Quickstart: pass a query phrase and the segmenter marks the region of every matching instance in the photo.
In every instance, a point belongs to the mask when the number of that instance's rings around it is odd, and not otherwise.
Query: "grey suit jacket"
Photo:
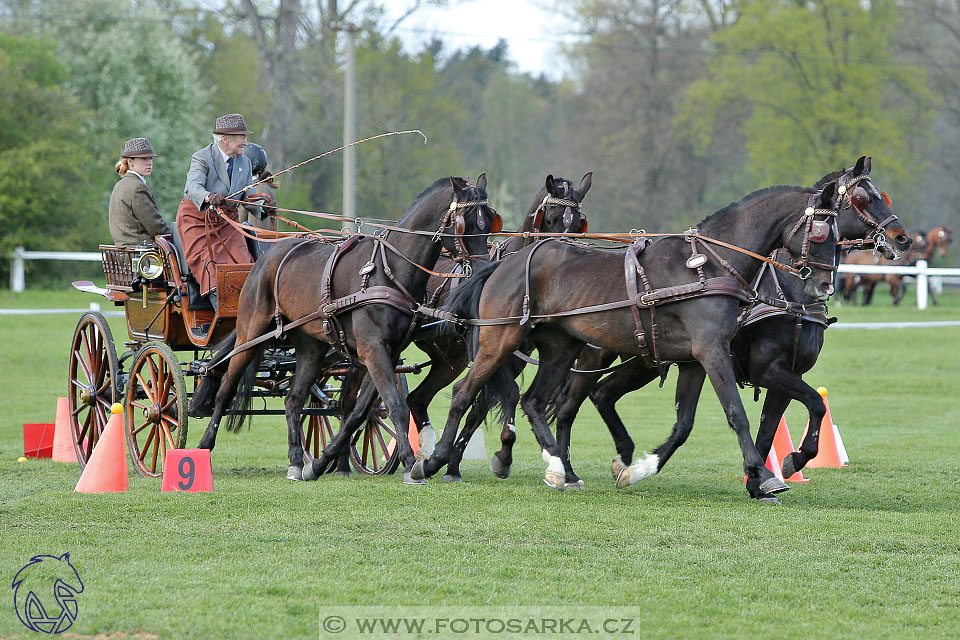
[[[225,196],[235,193],[254,182],[250,161],[244,154],[235,158],[232,179],[228,182],[227,168],[220,152],[215,143],[211,144],[199,150],[192,155],[184,191],[185,197],[191,200],[198,208],[202,208],[203,202],[208,193],[219,193]],[[260,206],[244,205],[247,210],[260,217]],[[246,192],[236,196],[237,199],[245,200]]]
[[[160,215],[156,201],[150,189],[134,174],[128,173],[116,183],[111,195],[108,213],[110,230],[115,244],[119,246],[130,247],[146,242],[152,242],[156,235],[170,234],[171,230],[166,222]]]

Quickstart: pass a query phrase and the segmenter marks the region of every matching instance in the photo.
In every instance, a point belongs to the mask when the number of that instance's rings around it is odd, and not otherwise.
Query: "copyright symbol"
[[[346,627],[346,623],[343,617],[334,615],[326,617],[323,621],[322,626],[324,630],[330,633],[340,633],[344,631]]]

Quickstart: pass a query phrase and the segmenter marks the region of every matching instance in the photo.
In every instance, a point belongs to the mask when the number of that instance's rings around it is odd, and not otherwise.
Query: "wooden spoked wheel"
[[[311,415],[304,413],[301,417],[301,442],[304,452],[304,465],[308,464],[321,455],[323,450],[335,434],[333,420],[337,421],[337,430],[339,430],[339,421],[337,416],[319,415]],[[330,386],[331,378],[322,377],[311,390],[307,406],[312,409],[320,409],[329,408],[332,403],[330,394],[339,393],[339,389],[334,389]]]
[[[162,473],[167,449],[185,447],[188,427],[187,404],[188,396],[183,374],[177,359],[170,347],[163,343],[151,342],[143,346],[136,354],[130,371],[125,398],[125,427],[128,449],[137,472],[143,477],[159,477]]]
[[[351,451],[351,461],[355,469],[360,473],[370,475],[387,475],[395,472],[400,464],[397,437],[397,430],[389,416],[385,406],[377,393],[364,426],[354,436]],[[404,403],[409,392],[405,373],[397,373],[396,378],[397,385]],[[402,425],[402,428],[407,429],[409,425]]]
[[[111,331],[104,316],[98,312],[89,312],[82,316],[75,330],[70,353],[68,401],[72,436],[78,460],[82,468],[86,464],[110,417],[112,404],[118,401],[123,383],[118,379],[119,365]]]

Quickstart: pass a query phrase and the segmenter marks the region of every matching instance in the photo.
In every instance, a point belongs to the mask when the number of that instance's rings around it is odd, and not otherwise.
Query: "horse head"
[[[70,627],[76,618],[78,609],[76,596],[83,591],[84,586],[76,570],[70,562],[69,552],[59,556],[40,555],[32,557],[30,562],[17,573],[12,583],[17,614],[23,624],[32,630],[47,633],[59,633]],[[54,601],[58,605],[59,610],[50,606]]]
[[[877,189],[870,178],[871,160],[870,156],[861,156],[853,167],[826,175],[814,187],[820,188],[827,183],[835,180],[837,184],[835,205],[839,207],[838,224],[841,238],[853,240],[871,239],[875,244],[875,250],[880,251],[887,259],[895,259],[909,248],[912,241],[910,236],[891,209],[892,200],[886,193]]]
[[[571,181],[561,177],[556,178],[551,174],[546,177],[544,189],[539,192],[524,221],[521,231],[531,231],[537,233],[586,233],[588,229],[587,220],[581,209],[581,204],[592,183],[592,171],[583,176],[578,187],[574,187]]]
[[[840,235],[836,221],[838,216],[835,209],[837,182],[828,182],[820,191],[810,197],[808,205],[795,225],[785,232],[782,238],[782,246],[791,259],[793,267],[799,271],[798,277],[803,281],[803,294],[817,302],[824,302],[834,293],[834,279],[837,269],[839,254],[837,243]]]
[[[930,257],[938,256],[945,257],[949,251],[949,247],[952,242],[952,229],[948,227],[938,227],[933,229],[927,234],[926,238],[929,244],[930,250]]]
[[[502,228],[502,218],[487,202],[487,181],[485,173],[481,173],[475,185],[462,178],[450,176],[449,180],[452,192],[448,207],[433,238],[448,250],[455,261],[467,267],[471,260],[488,260],[487,245],[487,234],[499,232]],[[453,233],[444,231],[449,228]]]

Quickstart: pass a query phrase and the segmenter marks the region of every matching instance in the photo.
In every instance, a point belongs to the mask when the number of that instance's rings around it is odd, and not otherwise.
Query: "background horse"
[[[753,194],[712,214],[688,235],[662,238],[645,249],[642,241],[631,247],[635,260],[625,262],[624,256],[547,240],[520,251],[496,266],[484,266],[453,293],[445,309],[461,318],[495,319],[473,332],[478,351],[468,376],[455,386],[445,431],[429,461],[415,463],[413,477],[434,475],[449,457],[453,438],[464,411],[484,384],[499,386],[494,377],[508,356],[528,337],[540,353],[540,368],[522,401],[548,465],[544,480],[551,486],[563,490],[564,468],[560,457],[568,454],[554,439],[545,418],[546,404],[563,382],[574,359],[586,342],[619,353],[651,358],[658,364],[697,360],[711,380],[740,445],[746,474],[757,478],[764,493],[784,492],[788,487],[767,470],[752,441],[729,356],[729,344],[736,328],[739,307],[749,296],[747,281],[757,274],[760,263],[755,257],[729,247],[734,244],[749,252],[766,255],[779,246],[786,246],[805,268],[807,294],[824,300],[832,290],[836,235],[832,223],[813,221],[817,215],[833,216],[814,189],[802,187],[773,187]],[[644,294],[622,289],[625,270],[628,277],[644,283]],[[810,224],[827,231],[821,242],[810,242]],[[814,216],[803,213],[813,205]],[[671,302],[649,306],[652,301]]]
[[[861,305],[866,306],[871,303],[875,288],[880,283],[888,283],[894,306],[899,305],[906,293],[907,287],[902,274],[846,273],[840,288],[844,303],[856,304],[856,291],[861,290]],[[884,266],[914,266],[921,257],[928,250],[927,235],[922,231],[912,232],[913,241],[910,249],[894,260],[872,252],[859,250],[851,251],[843,257],[843,263],[853,265]]]
[[[942,258],[946,257],[953,239],[951,228],[943,226],[933,228],[926,234],[927,248],[923,253],[922,258],[928,262],[928,266],[933,266],[935,258]],[[934,305],[939,305],[934,293],[940,293],[942,286],[942,280],[937,276],[931,279],[931,285],[928,292],[931,300]]]
[[[312,480],[332,468],[357,428],[363,423],[378,390],[393,424],[407,425],[410,414],[397,388],[394,373],[395,364],[415,329],[415,309],[425,296],[429,269],[434,266],[443,247],[459,262],[486,258],[486,234],[499,230],[500,218],[486,203],[486,176],[481,174],[475,186],[455,176],[438,180],[418,195],[394,229],[376,236],[355,236],[338,246],[316,240],[292,239],[279,243],[256,263],[242,289],[238,309],[235,342],[240,346],[272,331],[278,338],[284,326],[312,317],[287,333],[296,350],[297,366],[285,400],[290,464],[287,477],[295,476],[304,463],[299,421],[305,399],[332,347],[360,367],[364,367],[372,384],[362,386],[355,406],[321,456],[301,471],[303,479]],[[231,400],[236,411],[231,415],[229,427],[236,430],[241,425],[264,344],[234,353],[217,392],[213,415],[199,446],[213,449],[219,422]],[[404,465],[404,481],[409,484],[413,453],[404,428],[398,430],[399,454]],[[236,349],[230,343],[219,346],[215,359]]]
[[[455,381],[467,366],[469,361],[464,340],[456,333],[444,332],[435,335],[429,340],[416,340],[417,346],[431,357],[431,366],[427,376],[408,396],[407,402],[420,434],[420,448],[416,457],[429,458],[434,448],[435,435],[428,413],[428,406],[437,393]],[[547,175],[543,189],[539,191],[525,216],[519,232],[540,233],[571,233],[586,232],[586,218],[581,214],[580,205],[591,185],[593,175],[591,171],[584,176],[576,188],[570,180]],[[514,382],[508,392],[509,400],[502,405],[503,417],[501,440],[512,443],[515,438],[515,419],[516,405],[519,400],[519,389]],[[456,286],[454,279],[431,276],[428,286],[430,294],[429,305],[439,307],[445,303],[452,286]],[[536,236],[512,236],[495,246],[491,254],[499,260],[538,240]],[[474,429],[484,420],[494,400],[488,394],[481,394],[467,418],[467,424],[472,424]],[[458,441],[443,479],[447,481],[460,481],[459,464],[466,444]],[[491,460],[492,467],[501,478],[508,475],[511,461],[509,448],[503,465],[497,464],[501,459],[495,456]],[[513,381],[521,372],[526,364],[517,357],[508,360],[509,377]],[[456,267],[454,263],[442,256],[437,263],[437,270],[448,271]]]

